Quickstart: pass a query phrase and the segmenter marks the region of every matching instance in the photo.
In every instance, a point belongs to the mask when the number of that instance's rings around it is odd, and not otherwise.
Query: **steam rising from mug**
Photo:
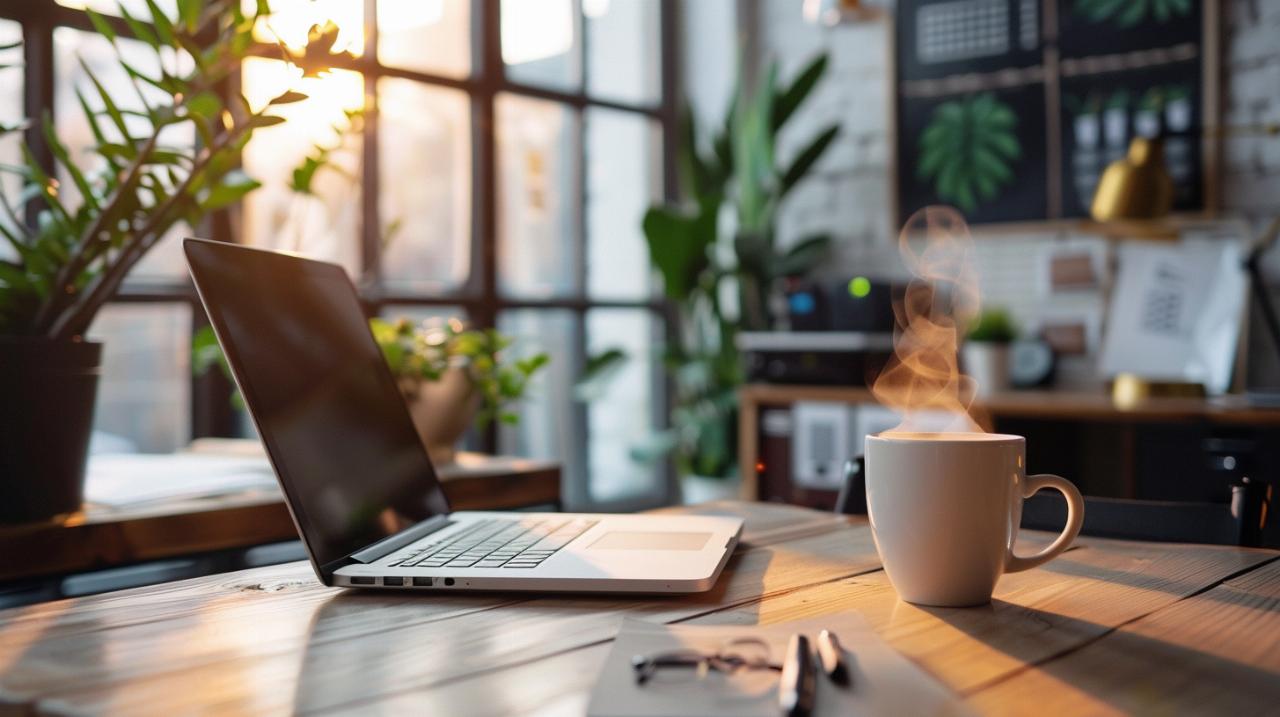
[[[894,354],[874,382],[872,393],[880,403],[903,415],[903,422],[887,433],[932,431],[963,432],[983,432],[970,413],[977,382],[960,372],[958,362],[958,343],[979,310],[979,296],[976,272],[972,262],[972,241],[961,213],[951,207],[930,206],[913,213],[899,236],[899,250],[912,276],[901,302],[894,304],[896,322]],[[950,414],[946,421],[938,422],[941,414]]]

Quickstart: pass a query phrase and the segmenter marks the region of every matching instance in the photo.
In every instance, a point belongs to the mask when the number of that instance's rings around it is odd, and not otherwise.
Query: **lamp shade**
[[[1139,137],[1132,140],[1126,156],[1108,165],[1100,178],[1090,209],[1091,217],[1098,222],[1134,221],[1159,219],[1168,214],[1172,206],[1173,194],[1173,183],[1164,162],[1162,139]]]

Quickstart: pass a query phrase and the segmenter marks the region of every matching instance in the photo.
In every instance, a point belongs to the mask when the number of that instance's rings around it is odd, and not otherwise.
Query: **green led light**
[[[848,285],[848,290],[851,296],[858,298],[866,297],[871,292],[871,281],[865,277],[859,276],[852,279]]]

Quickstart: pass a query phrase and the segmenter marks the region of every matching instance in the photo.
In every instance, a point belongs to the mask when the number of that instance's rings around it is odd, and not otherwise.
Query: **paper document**
[[[275,491],[279,488],[273,472],[265,457],[224,456],[179,453],[167,455],[129,454],[108,454],[92,456],[88,463],[85,491],[87,502],[117,507],[132,506],[159,501],[207,497],[253,490]]]
[[[808,635],[812,642],[823,628],[836,633],[847,654],[853,679],[850,687],[842,688],[829,681],[819,669],[815,715],[967,715],[972,713],[953,692],[883,642],[858,613],[844,613],[766,626],[716,626],[662,625],[633,620],[624,621],[590,698],[588,713],[591,717],[716,717],[721,715],[774,717],[780,713],[777,691],[778,672],[740,672],[730,677],[713,671],[700,680],[691,673],[661,681],[656,677],[646,685],[636,684],[632,657],[681,650],[715,651],[735,638],[758,637],[769,645],[773,662],[781,662],[790,636],[797,632]]]

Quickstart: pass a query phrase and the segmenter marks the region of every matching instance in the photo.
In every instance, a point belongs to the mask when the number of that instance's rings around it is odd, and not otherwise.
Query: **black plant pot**
[[[0,523],[18,523],[39,521],[78,510],[83,502],[84,473],[91,433],[100,367],[101,344],[92,342],[58,342],[36,337],[0,337]]]

